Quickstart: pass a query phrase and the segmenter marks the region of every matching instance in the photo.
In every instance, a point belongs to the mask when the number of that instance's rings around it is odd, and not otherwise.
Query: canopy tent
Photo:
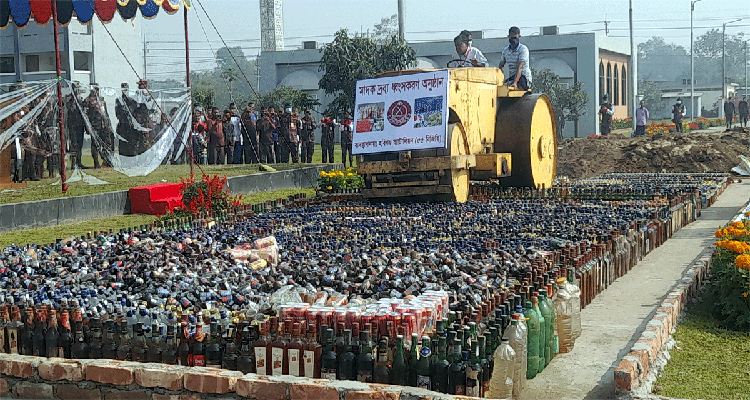
[[[186,64],[187,84],[188,90],[187,101],[189,105],[189,95],[190,79],[187,13],[190,6],[190,0],[0,0],[0,29],[7,27],[10,20],[19,28],[25,27],[32,18],[39,25],[45,25],[52,19],[54,26],[54,34],[57,76],[57,95],[59,123],[58,128],[61,146],[60,169],[63,194],[67,191],[65,175],[65,133],[63,113],[63,101],[58,26],[69,24],[74,15],[83,24],[89,24],[92,20],[95,13],[102,23],[109,23],[113,19],[116,11],[126,21],[136,18],[138,9],[144,18],[150,19],[156,16],[161,8],[170,15],[175,13],[184,5],[184,14],[186,49]],[[189,107],[181,108],[180,115],[183,120],[189,114]],[[171,135],[180,136],[178,132],[182,130],[178,124],[178,129],[171,129]],[[193,161],[190,157],[191,175],[193,170]]]
[[[54,1],[57,9],[57,22],[64,27],[70,22],[74,14],[81,24],[88,24],[92,19],[95,13],[102,22],[108,23],[114,18],[116,11],[125,21],[135,18],[139,9],[142,16],[148,19],[155,17],[161,8],[170,15],[176,13],[183,4],[187,8],[191,7],[188,0],[42,0],[0,0],[0,28],[4,28],[11,20],[18,27],[25,27],[33,17],[37,24],[46,25],[52,17]]]

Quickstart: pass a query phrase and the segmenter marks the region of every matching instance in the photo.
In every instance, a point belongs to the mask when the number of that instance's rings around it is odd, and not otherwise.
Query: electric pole
[[[403,0],[398,0],[398,29],[399,39],[403,41],[405,40],[404,20],[403,5]]]

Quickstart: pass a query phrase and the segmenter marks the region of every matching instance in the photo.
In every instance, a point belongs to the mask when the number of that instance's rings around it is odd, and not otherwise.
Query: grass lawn
[[[712,300],[704,297],[697,302],[688,306],[681,322],[676,328],[674,336],[677,343],[670,353],[671,359],[654,386],[660,386],[659,395],[686,399],[704,399],[711,400],[728,399],[745,400],[750,399],[750,333],[733,331],[721,328],[709,312],[708,302]]]
[[[91,231],[99,231],[113,229],[116,233],[119,229],[152,223],[157,217],[149,215],[124,215],[122,216],[90,220],[84,222],[22,230],[0,233],[0,250],[12,244],[24,245],[28,243],[46,244],[54,242],[58,239],[84,235]],[[315,193],[314,189],[288,189],[276,191],[256,193],[242,196],[242,203],[257,203],[267,200],[273,200],[286,197],[298,193],[304,193],[309,197],[313,197]]]
[[[90,185],[80,181],[69,184],[68,191],[65,196],[73,196],[115,191],[127,190],[133,187],[164,182],[179,183],[181,177],[189,177],[190,173],[189,165],[167,165],[159,167],[147,176],[129,177],[110,168],[94,169],[87,169],[83,172],[109,183],[101,185]],[[48,178],[38,181],[30,181],[26,188],[10,190],[0,190],[0,203],[13,203],[63,197],[60,184],[58,178]],[[228,176],[247,175],[260,172],[257,165],[203,165],[203,170],[206,174],[213,175]],[[293,164],[272,164],[271,166],[278,170],[305,167],[310,164]],[[93,161],[88,150],[84,150],[83,164],[92,167]],[[313,164],[321,162],[322,153],[317,145],[313,157]],[[340,146],[335,146],[334,157],[335,161],[341,161],[341,153]],[[195,165],[195,174],[200,178],[201,170]],[[314,177],[315,182],[318,177]]]

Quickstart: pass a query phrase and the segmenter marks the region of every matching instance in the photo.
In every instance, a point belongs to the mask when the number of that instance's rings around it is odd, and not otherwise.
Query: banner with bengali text
[[[445,148],[447,133],[449,70],[437,70],[433,71],[368,79],[357,81],[353,137],[353,155],[436,148]]]

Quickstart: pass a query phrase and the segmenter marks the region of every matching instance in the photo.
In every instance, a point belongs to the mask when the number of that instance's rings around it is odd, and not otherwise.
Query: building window
[[[599,62],[599,98],[601,99],[604,95],[603,90],[604,92],[604,65],[605,64],[600,61]]]
[[[39,70],[39,56],[37,55],[27,55],[25,59],[26,72],[38,72]]]
[[[619,105],[619,84],[618,69],[616,65],[615,64],[614,73],[614,84],[613,101],[613,105]]]
[[[90,67],[89,56],[89,52],[74,52],[74,71],[91,71]]]
[[[14,57],[0,57],[0,73],[15,73],[15,61]]]
[[[623,64],[621,71],[621,81],[622,99],[621,104],[623,105],[627,105],[628,103],[627,98],[628,100],[627,72],[624,65]]]
[[[612,68],[610,63],[607,64],[606,79],[606,94],[609,94],[611,100],[612,84]]]

